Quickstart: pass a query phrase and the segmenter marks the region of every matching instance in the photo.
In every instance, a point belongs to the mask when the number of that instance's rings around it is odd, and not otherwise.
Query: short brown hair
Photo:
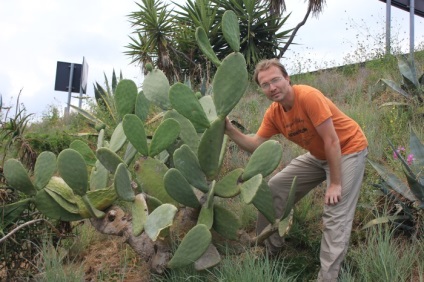
[[[288,76],[288,74],[285,68],[276,57],[272,59],[265,59],[258,62],[255,68],[254,75],[254,79],[257,84],[259,84],[258,77],[259,72],[262,71],[269,69],[272,66],[274,66],[280,69],[284,77],[287,78]]]

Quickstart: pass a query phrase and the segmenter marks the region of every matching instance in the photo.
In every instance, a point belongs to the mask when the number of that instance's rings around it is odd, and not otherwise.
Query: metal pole
[[[74,65],[72,62],[70,65],[70,75],[69,79],[68,94],[68,99],[66,111],[66,117],[70,116],[69,115],[70,109],[71,98],[72,88],[73,75],[74,69]]]
[[[82,108],[82,96],[83,92],[81,84],[80,86],[79,99],[79,108]]]
[[[386,0],[386,55],[390,55],[391,53],[391,42],[390,44],[391,36],[391,0]]]
[[[410,59],[413,64],[414,61],[414,20],[415,4],[415,0],[410,0]]]

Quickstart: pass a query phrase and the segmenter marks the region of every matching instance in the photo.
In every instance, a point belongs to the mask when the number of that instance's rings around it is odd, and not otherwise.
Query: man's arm
[[[330,173],[330,184],[327,189],[325,195],[325,205],[334,205],[338,203],[341,199],[341,152],[340,143],[333,124],[332,119],[333,118],[329,118],[315,128],[322,139],[324,143],[325,154],[329,165]]]
[[[226,117],[226,125],[225,132],[230,138],[232,140],[242,149],[251,153],[256,150],[256,148],[268,139],[261,137],[256,134],[251,136],[252,135],[246,135],[241,132],[231,124],[230,120]]]

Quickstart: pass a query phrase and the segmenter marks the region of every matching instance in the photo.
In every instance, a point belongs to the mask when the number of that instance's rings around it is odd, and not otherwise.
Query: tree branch
[[[303,20],[299,23],[297,25],[291,35],[288,41],[284,46],[284,47],[280,49],[280,53],[278,56],[279,59],[283,57],[284,53],[286,52],[288,48],[291,44],[299,28],[305,24],[312,10],[312,6],[310,5],[309,4],[307,12]]]
[[[47,223],[54,232],[60,237],[61,235],[61,233],[48,221],[44,219],[36,219],[27,222],[21,225],[20,225],[11,231],[6,235],[0,239],[0,243],[1,243],[6,240],[10,237],[15,233],[21,229],[32,224],[42,221],[46,223]]]

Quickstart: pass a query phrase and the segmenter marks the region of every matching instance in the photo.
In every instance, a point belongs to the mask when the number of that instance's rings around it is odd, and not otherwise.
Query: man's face
[[[264,93],[269,100],[276,102],[284,102],[284,101],[290,93],[291,89],[289,77],[284,77],[280,69],[276,66],[272,66],[265,70],[259,72],[258,77],[258,81],[261,88]]]

